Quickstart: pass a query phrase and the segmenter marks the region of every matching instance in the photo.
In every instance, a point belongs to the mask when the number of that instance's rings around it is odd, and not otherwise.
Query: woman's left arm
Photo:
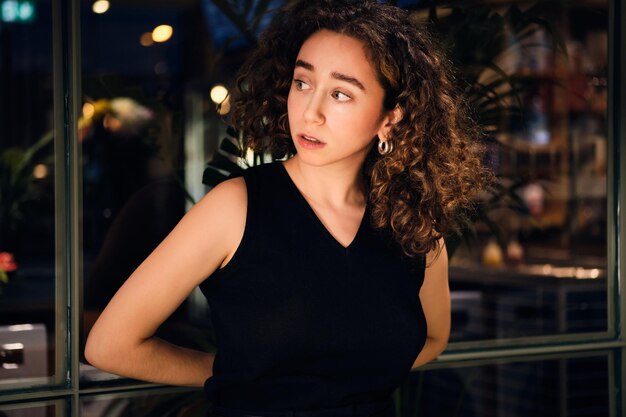
[[[450,294],[448,282],[448,256],[443,238],[438,241],[441,250],[437,257],[437,250],[433,250],[426,255],[426,265],[424,281],[419,294],[420,299],[427,323],[427,338],[424,346],[411,367],[416,368],[429,362],[437,357],[447,346],[450,333],[451,319],[451,313]]]

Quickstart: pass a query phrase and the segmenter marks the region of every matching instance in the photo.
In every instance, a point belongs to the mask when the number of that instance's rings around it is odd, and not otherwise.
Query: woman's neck
[[[296,155],[284,163],[285,167],[296,185],[304,196],[315,203],[336,208],[340,208],[349,205],[363,206],[366,200],[363,191],[361,172],[361,166],[351,165],[335,165],[315,166],[304,163]]]

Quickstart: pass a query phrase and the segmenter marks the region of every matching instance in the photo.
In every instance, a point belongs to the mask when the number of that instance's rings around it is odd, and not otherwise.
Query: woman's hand
[[[217,186],[195,205],[164,240],[135,271],[118,291],[102,313],[90,332],[85,349],[85,356],[90,363],[105,371],[132,378],[175,385],[201,386],[212,373],[214,355],[184,348],[173,345],[153,336],[157,329],[201,282],[230,259],[240,242],[245,225],[247,199],[245,183],[241,177],[223,182]]]
[[[450,333],[451,321],[451,313],[450,294],[448,282],[448,256],[443,238],[437,242],[441,250],[437,256],[437,250],[430,251],[426,257],[426,267],[424,280],[419,295],[427,323],[427,336],[425,344],[411,368],[418,367],[436,358],[447,346]]]

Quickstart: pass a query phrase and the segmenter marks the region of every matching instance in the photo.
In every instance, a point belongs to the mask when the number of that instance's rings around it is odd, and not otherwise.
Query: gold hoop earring
[[[378,151],[380,155],[386,155],[392,152],[393,150],[393,143],[389,141],[386,141],[380,140],[378,144]]]

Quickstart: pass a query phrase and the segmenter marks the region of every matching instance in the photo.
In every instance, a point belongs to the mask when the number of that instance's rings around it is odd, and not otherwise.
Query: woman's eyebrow
[[[355,86],[364,91],[365,91],[365,88],[363,84],[357,79],[351,76],[336,72],[334,72],[331,74],[333,78],[343,81],[347,82]]]
[[[298,59],[295,64],[295,67],[301,67],[305,69],[310,71],[314,71],[314,66],[311,64],[303,60],[299,59]]]
[[[331,72],[331,76],[336,79],[347,82],[351,84],[364,91],[365,91],[365,87],[359,80],[354,77],[344,74],[337,72]],[[300,67],[310,71],[314,71],[315,69],[314,65],[303,60],[299,59],[295,62],[295,67]]]

